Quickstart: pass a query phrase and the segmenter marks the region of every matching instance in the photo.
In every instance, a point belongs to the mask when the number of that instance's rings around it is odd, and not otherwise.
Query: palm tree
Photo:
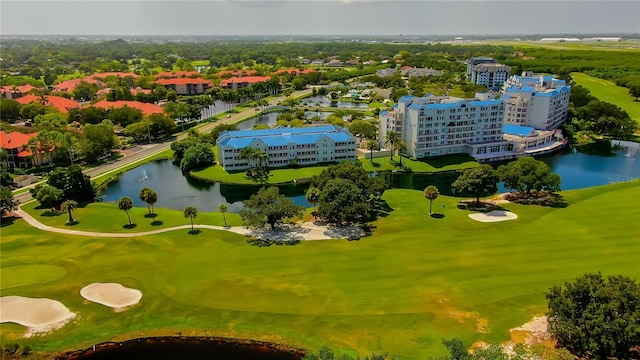
[[[388,146],[391,150],[391,160],[393,160],[394,150],[395,150],[395,146],[401,139],[400,140],[400,135],[395,131],[392,130],[386,133],[385,137],[384,144]]]
[[[369,139],[366,144],[366,148],[370,151],[370,161],[373,162],[373,152],[376,148],[377,150],[378,145],[377,141],[373,139]]]
[[[118,201],[118,206],[119,210],[122,210],[126,212],[128,218],[129,224],[130,225],[132,224],[129,213],[129,210],[133,207],[133,203],[131,198],[126,196],[122,196]]]
[[[432,206],[433,202],[439,195],[439,191],[437,187],[433,185],[428,185],[424,190],[424,194],[425,198],[429,200],[430,204],[429,211],[430,216],[432,213]]]
[[[255,157],[256,149],[252,147],[244,147],[240,152],[238,156],[239,159],[247,159],[249,162],[251,168],[251,164]]]
[[[321,191],[317,188],[312,186],[310,187],[309,187],[305,193],[306,198],[308,202],[312,203],[314,207],[314,217],[317,212],[316,205],[320,200]]]
[[[158,195],[157,194],[154,190],[146,187],[140,190],[139,194],[139,198],[144,202],[148,204],[148,208],[150,216],[152,213],[153,215],[153,206],[157,200]]]
[[[224,222],[224,226],[226,227],[227,225],[225,213],[226,213],[228,209],[227,205],[223,203],[219,205],[218,210],[222,213]]]
[[[268,163],[269,158],[267,153],[264,150],[256,148],[254,154],[254,160],[255,160],[258,167],[262,167],[264,161],[265,162],[266,161]]]
[[[197,217],[198,211],[195,207],[191,206],[188,206],[188,207],[184,209],[184,217],[186,218],[190,218],[191,222],[191,231],[195,230],[194,229],[193,219],[196,217]]]
[[[407,149],[407,145],[405,141],[399,140],[395,145],[395,149],[397,150],[400,160],[400,165],[402,168],[402,152],[406,151]]]
[[[72,211],[76,209],[78,205],[77,201],[71,200],[65,200],[61,205],[61,210],[63,211],[67,211],[68,213],[69,219],[69,223],[74,223],[74,220],[72,216]]]

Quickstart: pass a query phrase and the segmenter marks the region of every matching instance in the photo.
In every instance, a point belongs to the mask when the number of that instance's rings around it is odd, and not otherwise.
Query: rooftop
[[[223,147],[242,148],[247,147],[256,140],[258,140],[270,146],[283,146],[290,143],[303,144],[315,144],[321,137],[326,136],[337,142],[344,142],[353,139],[353,136],[345,130],[339,127],[330,125],[312,127],[294,128],[282,127],[260,130],[250,130],[228,131],[221,133],[218,139],[218,143]]]
[[[140,110],[143,114],[147,115],[156,114],[162,114],[164,109],[160,106],[154,104],[135,101],[118,101],[110,102],[103,100],[97,103],[89,105],[92,106],[102,108],[107,110],[112,108],[117,109],[127,106],[127,107],[134,108]]]
[[[213,87],[213,81],[207,80],[200,78],[160,78],[155,82],[162,85],[175,85],[198,84],[206,84]]]
[[[503,132],[504,134],[520,136],[521,137],[527,137],[536,135],[537,133],[535,129],[530,127],[523,126],[512,124],[505,124],[503,127]]]
[[[81,105],[73,100],[58,96],[46,95],[44,98],[44,106],[53,106],[57,109],[62,113],[67,113],[68,109],[81,107],[79,106]],[[40,96],[30,94],[19,98],[15,100],[23,105],[35,102],[39,102],[42,100]]]

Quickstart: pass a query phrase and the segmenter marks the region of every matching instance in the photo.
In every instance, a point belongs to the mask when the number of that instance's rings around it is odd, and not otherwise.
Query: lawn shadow
[[[152,226],[160,226],[164,224],[163,221],[157,220],[155,220],[149,224]]]
[[[75,220],[71,222],[68,221],[64,223],[65,226],[74,226],[80,223],[78,222],[80,221]]]
[[[127,229],[132,229],[136,227],[138,225],[134,223],[130,224],[126,224],[122,226],[122,228]]]
[[[382,165],[379,162],[371,161],[372,166],[375,168],[378,168]]]
[[[389,216],[392,211],[394,211],[394,209],[393,208],[389,206],[387,202],[383,200],[378,200],[374,205],[374,209],[378,217],[385,217]]]
[[[20,217],[14,216],[8,216],[6,217],[2,217],[0,221],[0,227],[5,227],[11,225],[16,221],[14,220],[20,219]]]
[[[443,214],[438,213],[434,213],[429,216],[432,218],[437,219],[441,219],[445,217],[445,215]]]
[[[58,210],[52,209],[47,209],[47,210],[41,213],[40,216],[43,217],[56,217],[66,213]]]
[[[263,247],[269,247],[273,245],[287,245],[291,246],[299,244],[302,241],[299,239],[280,240],[268,239],[252,238],[248,240],[247,239],[247,243],[252,246]]]
[[[154,220],[157,216],[157,214],[155,213],[148,214],[148,213],[143,216],[146,218],[154,218]]]
[[[197,235],[201,233],[202,231],[199,229],[192,229],[194,230],[190,230],[189,229],[188,234],[193,235]]]

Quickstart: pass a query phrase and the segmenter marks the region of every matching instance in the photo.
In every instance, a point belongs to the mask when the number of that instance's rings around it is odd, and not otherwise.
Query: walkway
[[[323,225],[316,223],[305,222],[293,225],[281,225],[277,230],[263,229],[250,229],[238,226],[231,226],[227,227],[201,224],[194,224],[193,228],[229,231],[238,234],[266,240],[271,240],[285,242],[290,241],[339,239],[344,238],[353,239],[362,237],[364,233],[359,227],[339,227]],[[191,225],[184,225],[165,228],[151,231],[127,233],[107,233],[65,229],[53,227],[43,224],[25,211],[20,208],[14,212],[14,213],[23,219],[30,225],[38,229],[50,232],[81,236],[111,238],[123,238],[145,236],[185,229],[191,229]]]

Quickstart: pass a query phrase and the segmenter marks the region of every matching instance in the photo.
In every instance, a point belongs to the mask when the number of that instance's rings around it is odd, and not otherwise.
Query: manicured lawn
[[[21,220],[3,222],[0,247],[2,295],[56,298],[79,316],[61,329],[39,336],[23,338],[25,328],[14,324],[2,324],[0,335],[3,343],[19,342],[41,351],[58,351],[87,347],[94,343],[154,335],[215,335],[258,339],[314,349],[324,345],[342,349],[357,349],[362,356],[374,351],[400,355],[402,359],[423,359],[443,354],[442,338],[461,337],[468,346],[475,341],[507,341],[509,330],[546,311],[545,293],[550,287],[591,271],[640,277],[640,251],[637,201],[640,183],[630,182],[563,193],[570,206],[559,208],[507,204],[503,206],[519,215],[517,220],[500,223],[479,223],[468,218],[467,212],[454,207],[459,199],[441,196],[434,206],[441,218],[427,216],[427,204],[420,190],[388,190],[384,197],[393,211],[376,222],[373,236],[356,241],[337,240],[304,242],[294,246],[257,247],[248,245],[242,236],[220,231],[205,231],[195,236],[179,231],[146,237],[114,239],[90,238],[47,233],[29,227]],[[119,313],[79,297],[81,287],[93,282],[118,282],[141,290],[144,295],[140,304]]]
[[[616,105],[628,112],[631,118],[635,120],[640,124],[640,102],[636,102],[629,94],[627,88],[621,87],[616,85],[612,82],[605,80],[593,77],[580,73],[572,73],[572,78],[576,83],[589,89],[592,95],[603,101],[611,103]]]
[[[228,172],[221,166],[217,164],[216,165],[197,171],[192,171],[191,175],[198,178],[211,181],[218,181],[223,183],[246,184],[273,184],[288,183],[294,181],[306,181],[310,178],[319,173],[328,166],[316,166],[302,167],[294,169],[274,169],[270,171],[267,179],[253,179],[247,176],[245,171]]]
[[[475,167],[479,165],[471,156],[465,155],[453,155],[415,160],[404,157],[402,159],[402,168],[400,165],[400,159],[396,154],[391,161],[390,157],[374,158],[372,162],[368,157],[358,159],[363,163],[364,167],[367,171],[393,171],[393,170],[413,172],[425,172],[429,173],[434,172],[458,170]]]

